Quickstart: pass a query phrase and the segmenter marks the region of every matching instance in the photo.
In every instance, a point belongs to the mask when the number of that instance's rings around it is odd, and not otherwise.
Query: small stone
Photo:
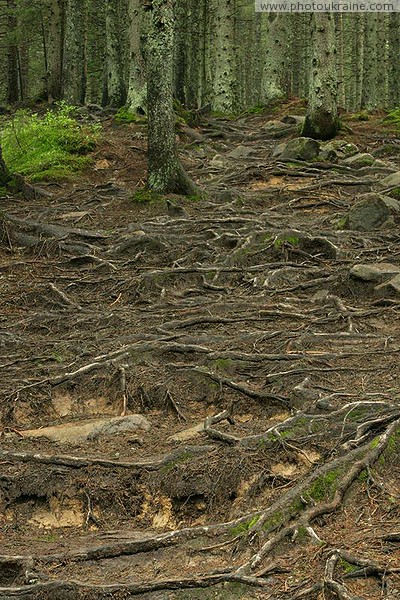
[[[355,264],[350,270],[350,275],[356,278],[364,281],[381,282],[390,278],[400,273],[400,267],[389,263],[373,263],[371,264]]]
[[[320,157],[328,161],[328,157],[333,155],[338,158],[343,158],[351,156],[355,154],[359,153],[359,149],[355,144],[349,143],[345,140],[332,140],[325,143],[321,147]]]
[[[285,115],[281,120],[282,122],[286,124],[297,125],[303,125],[305,120],[305,116],[297,115]]]
[[[254,154],[256,150],[252,147],[245,146],[241,145],[242,146],[238,146],[229,152],[226,156],[237,159],[240,158],[246,158]]]

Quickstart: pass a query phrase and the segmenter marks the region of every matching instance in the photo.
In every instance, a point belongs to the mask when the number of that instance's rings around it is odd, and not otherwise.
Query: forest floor
[[[375,114],[368,123],[349,119],[341,137],[384,162],[356,169],[340,163],[283,161],[271,157],[276,144],[294,137],[293,130],[278,140],[266,123],[300,111],[300,105],[287,103],[277,110],[232,120],[206,118],[196,129],[183,128],[179,144],[184,165],[206,194],[202,199],[173,197],[142,202],[146,172],[144,124],[115,125],[110,118],[103,121],[104,136],[96,151],[93,167],[75,181],[40,186],[46,193],[35,198],[4,197],[0,254],[1,318],[0,329],[1,394],[0,483],[0,598],[53,599],[101,598],[192,599],[400,599],[400,295],[349,274],[355,263],[400,263],[399,227],[359,232],[340,228],[351,205],[389,173],[400,170],[399,136]],[[137,422],[138,430],[122,431]],[[107,419],[102,429],[94,420]]]

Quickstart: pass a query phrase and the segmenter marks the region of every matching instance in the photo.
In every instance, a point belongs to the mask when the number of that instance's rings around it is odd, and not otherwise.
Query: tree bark
[[[337,86],[336,65],[335,26],[334,15],[330,13],[313,13],[313,52],[308,107],[302,135],[308,137],[325,140],[333,138],[339,130],[339,122],[337,112]]]
[[[288,15],[284,13],[275,13],[271,12],[261,16],[262,20],[261,24],[262,28],[261,32],[264,51],[264,66],[262,74],[261,87],[261,102],[266,103],[281,98],[285,95],[284,85],[285,69],[285,63],[287,59],[287,41],[290,33],[287,29]]]
[[[173,109],[174,6],[174,0],[153,0],[150,10],[150,23],[147,52],[147,89],[148,119],[148,188],[160,193],[172,193],[191,194],[196,193],[197,189],[187,176],[180,162],[177,153],[175,134],[175,115]]]

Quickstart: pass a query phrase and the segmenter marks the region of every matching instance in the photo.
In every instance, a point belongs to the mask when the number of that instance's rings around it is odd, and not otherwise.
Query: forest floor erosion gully
[[[309,160],[288,157],[276,146],[295,137],[302,107],[288,103],[274,114],[262,113],[233,120],[204,116],[199,127],[180,126],[180,156],[192,179],[204,190],[204,197],[143,200],[148,192],[138,192],[146,177],[144,125],[115,125],[109,116],[103,120],[104,137],[94,154],[94,164],[79,180],[37,186],[35,198],[3,197],[0,258],[1,311],[0,344],[2,415],[0,462],[0,599],[34,599],[119,598],[173,599],[222,598],[379,600],[400,599],[400,379],[400,293],[395,279],[400,271],[400,239],[397,200],[400,186],[380,183],[400,171],[400,143],[397,134],[377,116],[365,124],[350,120],[341,137],[353,149],[346,159],[331,148]],[[389,216],[375,227],[347,229],[359,199],[379,203],[381,193],[392,199]]]

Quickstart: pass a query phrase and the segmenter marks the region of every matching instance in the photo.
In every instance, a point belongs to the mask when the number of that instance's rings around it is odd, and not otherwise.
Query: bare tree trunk
[[[287,60],[287,49],[289,33],[287,27],[288,21],[288,15],[284,13],[276,13],[271,12],[261,15],[262,19],[261,24],[261,32],[264,51],[264,68],[262,73],[261,88],[261,102],[266,103],[270,101],[282,98],[285,94],[284,86],[285,82],[285,64]]]
[[[304,136],[325,140],[333,138],[339,130],[339,122],[337,114],[337,86],[335,32],[335,22],[333,13],[313,13],[313,56],[311,68],[311,77],[307,112],[302,134]]]
[[[161,193],[167,193],[172,192],[186,194],[196,193],[196,186],[190,181],[183,168],[177,154],[175,134],[175,115],[173,109],[173,78],[174,34],[174,0],[153,0],[150,10],[151,14],[147,53],[147,75],[148,135],[148,184],[149,188]]]

